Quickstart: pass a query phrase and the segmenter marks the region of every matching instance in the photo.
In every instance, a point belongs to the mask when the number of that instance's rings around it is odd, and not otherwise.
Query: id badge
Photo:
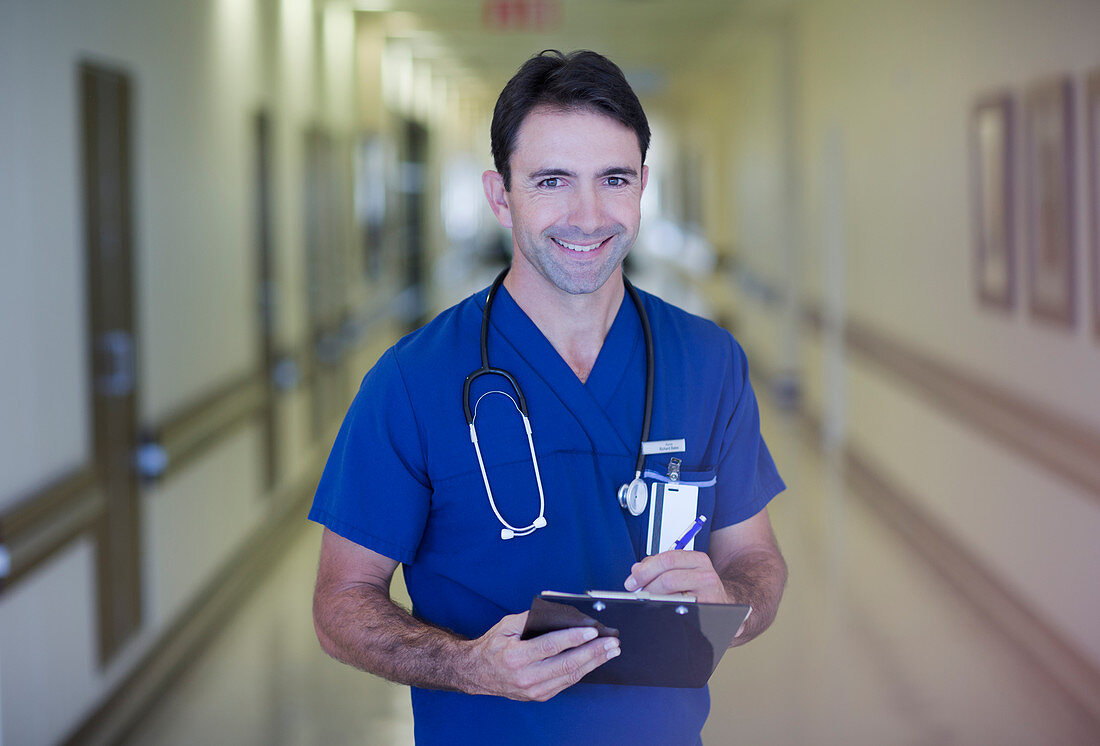
[[[646,552],[648,556],[672,549],[674,544],[691,528],[698,516],[698,486],[681,484],[676,482],[654,482],[651,491],[651,504]],[[694,549],[694,536],[684,548],[689,550]]]

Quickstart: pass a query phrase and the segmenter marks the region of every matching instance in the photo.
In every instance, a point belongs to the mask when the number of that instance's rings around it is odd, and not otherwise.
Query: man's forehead
[[[641,146],[635,130],[611,116],[593,107],[566,108],[546,106],[540,106],[532,109],[524,118],[518,130],[512,157],[555,157],[563,160],[580,152],[571,153],[570,150],[580,151],[593,144],[588,138],[567,142],[569,135],[575,135],[580,131],[591,134],[591,138],[621,140],[624,152],[607,152],[604,157],[618,161],[627,156],[632,162],[618,165],[629,166],[641,163]],[[535,153],[546,145],[559,146],[572,145],[576,147],[553,147],[551,152]]]

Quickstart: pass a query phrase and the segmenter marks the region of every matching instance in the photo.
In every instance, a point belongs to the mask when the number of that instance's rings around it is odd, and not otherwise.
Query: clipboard
[[[534,597],[521,639],[529,639],[554,630],[583,626],[594,627],[600,636],[619,637],[621,654],[588,673],[579,683],[696,688],[706,684],[736,633],[751,611],[749,605],[700,603],[687,596],[664,596],[610,591],[576,594],[547,591]]]

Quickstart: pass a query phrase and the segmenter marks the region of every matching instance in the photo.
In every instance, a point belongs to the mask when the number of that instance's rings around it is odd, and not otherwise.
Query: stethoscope
[[[463,401],[464,411],[490,505],[501,526],[501,540],[507,540],[517,536],[526,536],[547,525],[545,517],[545,497],[532,435],[525,398],[517,381],[508,371],[490,366],[488,356],[488,333],[491,308],[496,295],[508,271],[506,267],[495,279],[490,288],[484,308],[480,335],[481,367],[468,375],[464,381]],[[521,416],[526,433],[539,495],[539,514],[531,524],[523,527],[512,526],[501,514],[495,502],[480,449],[475,424],[477,408],[483,399],[492,394],[503,395],[511,401]],[[649,437],[653,398],[654,358],[652,331],[641,298],[630,282],[623,276],[624,286],[636,308],[642,325],[646,354],[645,404],[641,439],[639,446],[634,479],[620,487],[617,493],[619,504],[633,516],[639,516],[645,511],[648,501],[646,485],[642,478],[645,454],[643,448]],[[504,391],[491,390],[482,394],[470,409],[470,389],[472,382],[481,376],[489,374],[496,375],[506,379],[516,393],[515,399]]]

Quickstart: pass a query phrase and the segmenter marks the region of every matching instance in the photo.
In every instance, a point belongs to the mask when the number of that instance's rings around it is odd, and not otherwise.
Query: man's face
[[[593,292],[602,287],[619,266],[637,237],[640,218],[640,200],[648,174],[641,161],[641,152],[635,131],[605,115],[587,111],[567,111],[543,108],[531,111],[520,126],[510,163],[512,175],[511,191],[504,191],[499,175],[492,172],[486,174],[486,192],[501,224],[512,229],[515,252],[513,271],[537,276],[560,290],[573,295]]]

